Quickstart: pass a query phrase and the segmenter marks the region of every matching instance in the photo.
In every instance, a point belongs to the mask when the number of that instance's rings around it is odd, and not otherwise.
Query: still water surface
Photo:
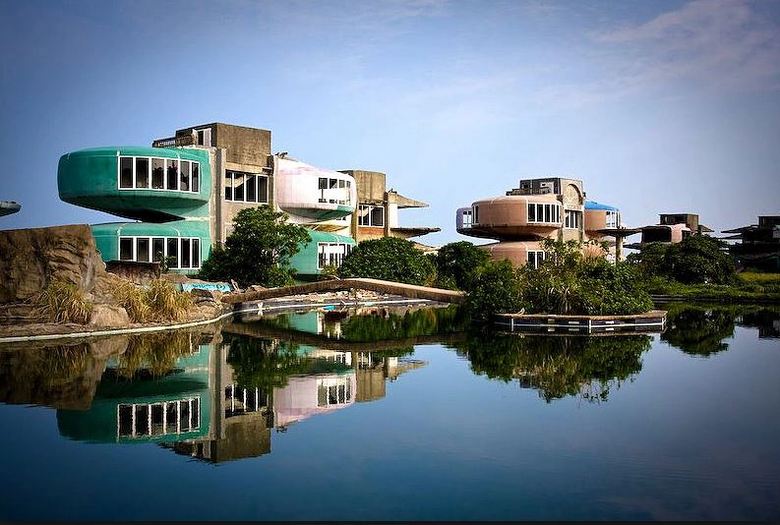
[[[675,306],[664,334],[595,337],[523,336],[463,332],[466,322],[454,308],[409,310],[365,309],[361,311],[294,314],[260,321],[250,318],[198,332],[181,332],[44,346],[0,347],[0,463],[4,482],[0,497],[0,520],[435,519],[780,519],[780,313],[772,310]]]

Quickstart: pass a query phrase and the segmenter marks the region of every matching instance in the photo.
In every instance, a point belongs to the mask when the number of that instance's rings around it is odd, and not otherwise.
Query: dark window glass
[[[119,426],[118,432],[120,436],[128,436],[132,435],[132,422],[133,406],[126,404],[120,404],[118,408],[118,412]]]
[[[260,176],[257,180],[258,185],[257,192],[258,197],[256,202],[264,203],[268,203],[268,178],[264,176]]]
[[[120,157],[120,188],[133,188],[133,161],[132,157]]]
[[[224,184],[224,190],[225,200],[232,201],[233,199],[233,172],[226,172]]]
[[[535,204],[528,204],[527,208],[528,210],[528,222],[535,222],[536,220],[536,209]]]
[[[233,199],[235,201],[244,201],[244,175],[236,173],[234,175],[233,192],[234,190]]]
[[[178,247],[178,238],[167,238],[167,247],[166,256],[170,258],[170,268],[179,268]]]
[[[152,262],[162,262],[164,255],[164,242],[165,242],[164,238],[154,238],[152,244]]]
[[[120,238],[119,255],[120,260],[127,261],[133,260],[133,238]]]
[[[177,161],[175,160],[169,159],[166,160],[167,172],[167,185],[166,189],[173,190],[178,190],[178,176]]]
[[[192,401],[192,428],[200,428],[200,399],[195,397]]]
[[[152,160],[152,189],[164,189],[164,159],[154,158]]]
[[[327,178],[319,178],[319,184],[318,188],[321,189],[327,189],[328,187],[328,185]]]
[[[384,208],[378,206],[373,208],[371,211],[371,222],[372,226],[380,227],[384,226]]]
[[[200,239],[192,239],[192,268],[200,268]]]
[[[191,244],[190,239],[181,239],[181,268],[191,268]]]
[[[190,177],[190,162],[183,159],[180,163],[180,185],[179,189],[182,191],[190,191],[190,183],[189,185]]]
[[[189,413],[190,415],[189,403],[186,399],[179,402],[180,418],[181,431],[190,430]]]
[[[137,238],[136,241],[136,261],[143,262],[150,262],[150,242],[148,238]]]
[[[257,202],[257,177],[254,175],[247,175],[246,180],[246,202]]]
[[[140,157],[135,159],[136,173],[136,188],[149,188],[149,159]]]
[[[149,435],[149,405],[136,405],[135,409],[136,427],[136,435]]]
[[[191,191],[195,192],[199,192],[199,162],[192,162],[192,168],[191,185],[192,183]]]

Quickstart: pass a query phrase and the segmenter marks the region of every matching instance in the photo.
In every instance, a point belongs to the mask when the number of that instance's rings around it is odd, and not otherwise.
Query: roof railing
[[[154,140],[151,147],[160,148],[168,148],[186,146],[195,145],[195,139],[194,135],[182,135],[178,136],[171,137]]]

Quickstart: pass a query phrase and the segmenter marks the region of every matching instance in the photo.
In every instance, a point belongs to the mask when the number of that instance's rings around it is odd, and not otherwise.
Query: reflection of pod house
[[[110,362],[94,397],[91,407],[85,411],[57,410],[58,427],[61,434],[71,439],[88,442],[118,442],[122,443],[169,442],[200,437],[208,434],[212,418],[210,378],[212,353],[208,345],[199,345],[193,355],[180,358],[175,362],[174,370],[164,376],[145,379],[125,379],[119,375],[116,362]],[[145,370],[141,369],[137,375],[145,375]]]
[[[354,403],[356,390],[356,374],[351,370],[341,374],[320,374],[309,376],[297,376],[289,378],[287,385],[281,388],[276,388],[273,393],[274,407],[274,422],[277,427],[285,427],[291,424],[316,415],[328,413],[350,406]]]

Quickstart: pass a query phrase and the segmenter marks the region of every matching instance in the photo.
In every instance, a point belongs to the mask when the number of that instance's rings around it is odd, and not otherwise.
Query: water
[[[475,519],[780,519],[780,313],[769,309],[674,307],[665,334],[606,337],[508,336],[464,332],[465,320],[454,308],[402,311],[373,308],[348,315],[337,312],[290,315],[260,322],[250,317],[205,331],[105,339],[87,344],[0,347],[0,462],[4,482],[0,497],[0,520],[10,520]]]

